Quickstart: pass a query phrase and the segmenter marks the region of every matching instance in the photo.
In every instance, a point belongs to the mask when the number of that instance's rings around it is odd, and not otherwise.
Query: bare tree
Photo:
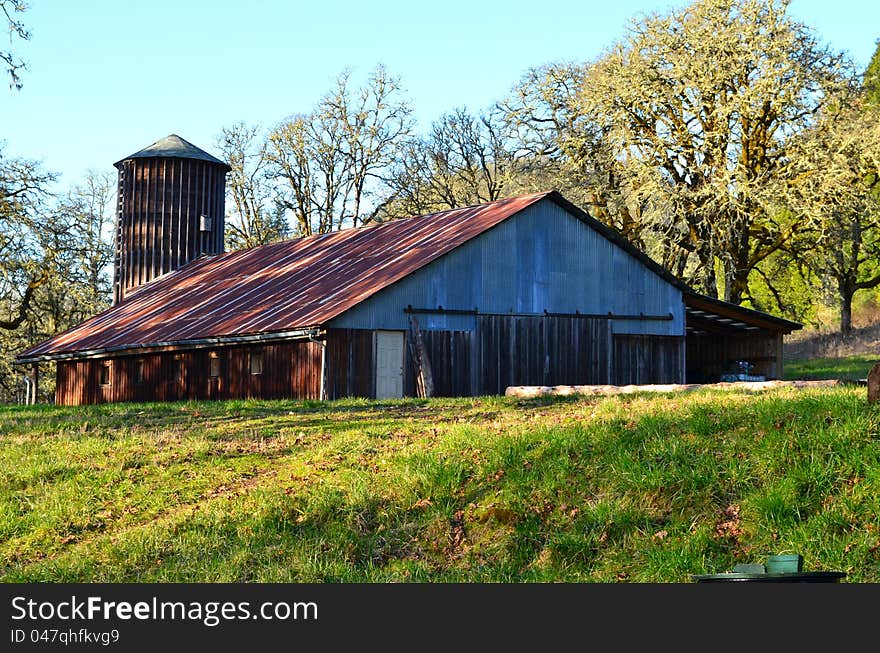
[[[385,171],[397,160],[405,141],[412,131],[411,109],[408,104],[396,98],[400,93],[399,80],[390,77],[383,66],[378,66],[365,86],[352,95],[349,91],[349,73],[345,72],[338,78],[336,92],[324,100],[324,107],[332,121],[343,126],[345,153],[349,168],[344,196],[350,199],[350,210],[346,218],[350,217],[352,227],[371,222],[381,210],[385,201],[369,202],[369,198],[376,196],[376,186],[381,185]]]
[[[71,189],[58,203],[51,216],[55,227],[51,232],[52,248],[56,253],[51,280],[37,295],[35,309],[52,320],[44,320],[48,335],[76,324],[109,306],[112,292],[111,275],[114,251],[112,246],[116,184],[115,177],[109,173],[90,171],[82,182]]]
[[[516,166],[516,153],[510,149],[505,126],[496,111],[474,116],[463,107],[442,116],[434,122],[428,136],[409,141],[389,180],[392,200],[385,211],[384,218],[404,217],[440,210],[494,201],[502,197],[509,185]]]
[[[21,374],[10,366],[13,354],[88,318],[109,305],[115,177],[108,174],[92,173],[60,199],[47,190],[55,175],[42,171],[37,163],[20,159],[0,159],[0,400],[13,399],[21,381]],[[51,390],[50,382],[42,387],[43,393]]]
[[[56,176],[42,170],[36,162],[14,158],[4,158],[0,150],[0,307],[0,329],[14,330],[25,320],[28,309],[38,288],[49,281],[55,254],[47,234],[53,227],[53,223],[46,224],[45,209],[50,196],[48,188]]]
[[[350,89],[350,73],[346,70],[337,79],[335,89],[324,97],[311,114],[294,116],[277,125],[270,133],[266,152],[269,173],[276,183],[278,202],[293,215],[297,235],[324,233],[348,227],[366,224],[375,219],[387,197],[384,186],[385,171],[397,158],[412,127],[410,104],[403,99],[398,80],[389,76],[380,65],[372,73],[364,86],[353,93]]]
[[[221,130],[218,145],[231,170],[227,176],[226,192],[231,201],[231,209],[227,215],[225,240],[228,249],[250,248],[284,239],[288,234],[289,229],[283,214],[273,210],[275,206],[267,178],[267,143],[259,137],[259,127],[249,127],[241,121]]]
[[[589,70],[586,64],[562,62],[531,68],[515,86],[509,96],[498,105],[510,136],[510,147],[517,152],[517,163],[512,186],[517,192],[556,189],[602,222],[617,229],[638,247],[644,248],[643,225],[640,219],[641,206],[621,170],[621,161],[617,151],[612,147],[606,126],[583,105],[582,94]]]
[[[0,0],[0,7],[6,19],[8,29],[10,44],[17,38],[24,40],[30,40],[30,33],[21,21],[17,19],[16,15],[28,9],[28,4],[19,0]],[[0,59],[6,67],[10,80],[10,87],[20,91],[22,85],[19,71],[24,70],[26,66],[25,62],[14,54],[13,50],[0,50]]]

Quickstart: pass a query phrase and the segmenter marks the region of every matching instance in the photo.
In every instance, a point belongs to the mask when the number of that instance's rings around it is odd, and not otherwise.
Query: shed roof
[[[802,328],[802,324],[762,312],[726,302],[690,291],[683,294],[688,333],[701,334],[726,334],[745,333],[760,330],[788,333]]]
[[[17,355],[16,362],[108,355],[117,352],[228,342],[243,339],[266,339],[302,336],[398,281],[541,200],[553,201],[615,243],[671,284],[696,297],[701,297],[613,230],[595,220],[555,191],[523,196],[354,229],[284,241],[252,249],[206,256],[135,289],[120,303],[74,327]],[[712,299],[736,314],[741,321],[796,328],[801,325]]]
[[[143,149],[118,161],[113,165],[118,168],[122,162],[132,159],[147,158],[176,158],[201,160],[220,165],[229,170],[231,169],[229,165],[175,134],[171,134],[157,141]]]

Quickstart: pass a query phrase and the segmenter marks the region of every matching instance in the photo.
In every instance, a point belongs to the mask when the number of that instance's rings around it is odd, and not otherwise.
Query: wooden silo
[[[231,167],[176,135],[172,134],[113,164],[118,170],[118,200],[115,245],[114,276],[114,303],[121,302],[129,291],[157,277],[172,271],[205,254],[219,254],[224,250],[225,176]]]

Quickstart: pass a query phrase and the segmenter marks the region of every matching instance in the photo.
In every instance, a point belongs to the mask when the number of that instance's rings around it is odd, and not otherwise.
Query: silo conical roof
[[[193,159],[205,161],[223,166],[228,170],[231,166],[220,160],[175,134],[172,134],[157,141],[145,148],[116,162],[114,166],[118,168],[123,161],[138,158],[174,158]]]

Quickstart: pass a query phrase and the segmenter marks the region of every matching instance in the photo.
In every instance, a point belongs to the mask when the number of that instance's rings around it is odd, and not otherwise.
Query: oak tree
[[[267,178],[268,159],[266,141],[260,136],[258,127],[248,127],[244,122],[239,122],[222,129],[218,142],[219,149],[231,169],[226,178],[226,191],[228,199],[225,240],[226,247],[231,250],[251,248],[284,239],[288,235],[289,227],[283,213],[278,208],[272,197],[272,191]]]
[[[433,123],[428,134],[422,137],[411,139],[406,145],[388,180],[391,200],[383,214],[384,218],[405,217],[498,200],[507,193],[515,166],[515,153],[510,150],[504,130],[505,126],[497,114],[490,112],[475,116],[465,108],[459,108],[443,115]]]
[[[821,44],[813,31],[787,15],[788,0],[699,0],[667,15],[651,15],[633,22],[626,37],[587,70],[582,88],[583,113],[605,129],[620,162],[625,185],[633,195],[629,203],[640,206],[640,218],[664,245],[679,248],[690,260],[692,279],[705,292],[738,303],[747,295],[750,274],[763,260],[786,245],[799,228],[799,224],[768,208],[770,183],[783,173],[793,138],[815,124],[817,114],[852,86],[854,75],[846,56]]]
[[[801,254],[834,288],[840,308],[840,331],[845,334],[852,330],[852,309],[854,297],[858,291],[880,286],[880,107],[870,105],[864,95],[857,103],[828,112],[815,128],[798,139],[795,153],[787,164],[791,169],[791,179],[779,193],[796,213],[804,226],[801,236],[809,241]]]

